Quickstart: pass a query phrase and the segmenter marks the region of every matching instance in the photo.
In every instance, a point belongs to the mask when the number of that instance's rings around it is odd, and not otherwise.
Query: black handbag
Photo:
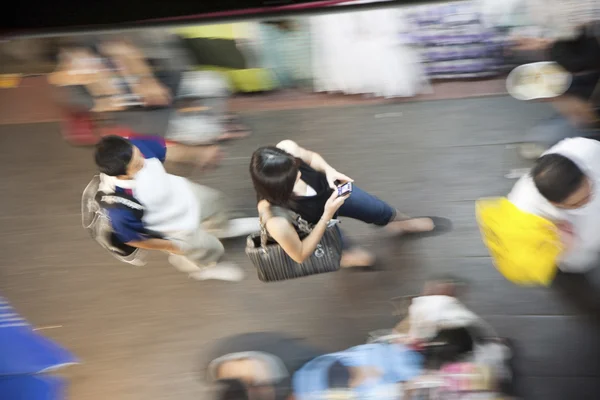
[[[261,221],[261,231],[247,236],[246,253],[256,268],[259,280],[263,282],[273,282],[287,280],[318,274],[339,271],[342,252],[342,239],[336,220],[330,223],[312,255],[302,263],[298,263],[288,256],[278,243],[269,236],[265,226],[266,221]],[[286,218],[292,223],[302,239],[312,232],[312,226],[293,212],[272,206],[271,211],[272,216],[282,216]]]

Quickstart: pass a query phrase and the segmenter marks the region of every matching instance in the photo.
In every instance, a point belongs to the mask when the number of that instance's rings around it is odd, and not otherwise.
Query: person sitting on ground
[[[585,138],[572,138],[563,140],[553,147],[537,160],[532,170],[517,182],[508,196],[508,200],[523,211],[540,216],[555,223],[560,230],[565,248],[558,267],[563,271],[582,272],[596,266],[600,258],[600,241],[597,230],[600,219],[600,197],[597,192],[600,182],[600,142]]]
[[[257,196],[258,202],[257,206],[259,214],[269,234],[295,262],[302,263],[314,252],[324,233],[331,219],[341,216],[348,217],[379,226],[384,226],[390,234],[396,235],[416,233],[421,235],[442,233],[450,228],[450,220],[434,217],[412,218],[402,214],[385,202],[355,186],[349,196],[338,197],[335,185],[352,182],[352,179],[333,168],[317,153],[307,150],[290,140],[284,140],[276,146],[262,147],[255,151],[250,162],[250,173]],[[369,252],[352,244],[344,237],[341,267],[372,267],[376,258]],[[273,215],[271,207],[280,207],[297,213],[300,217],[313,226],[312,232],[305,238],[300,237],[292,224],[286,218]]]
[[[120,208],[108,208],[108,214],[115,236],[120,242],[135,248],[164,251],[170,254],[169,261],[176,268],[199,280],[213,279],[237,281],[243,279],[243,271],[231,263],[219,262],[224,253],[224,248],[219,239],[246,235],[259,229],[258,218],[228,219],[222,194],[210,188],[196,184],[182,177],[167,173],[162,163],[182,154],[177,152],[171,153],[163,138],[143,136],[129,140],[116,136],[105,136],[96,146],[95,161],[100,171],[100,191],[106,193],[124,193],[133,197],[145,208],[141,221],[131,210]]]
[[[423,372],[423,357],[418,353],[399,343],[373,343],[353,347],[344,351],[323,355],[312,360],[303,366],[293,377],[293,385],[295,400],[346,399],[364,399],[393,400],[401,399],[406,388],[404,384],[418,377]]]
[[[219,340],[210,350],[207,358],[206,375],[209,384],[216,385],[217,393],[216,398],[220,400],[292,400],[291,379],[294,373],[307,362],[323,353],[300,340],[276,333],[266,332],[259,332],[236,335]]]
[[[63,100],[69,107],[99,113],[110,112],[115,124],[128,127],[134,131],[150,135],[160,135],[177,142],[193,145],[211,144],[220,141],[247,137],[251,132],[242,125],[237,116],[227,112],[227,103],[230,95],[226,80],[217,72],[187,71],[183,68],[153,68],[153,64],[160,64],[161,60],[148,60],[131,38],[120,35],[106,37],[96,37],[62,46],[58,51],[58,64],[56,69],[48,78],[50,83],[64,88]]]
[[[513,355],[512,348],[507,340],[497,337],[490,325],[466,307],[458,298],[465,285],[455,277],[447,276],[430,279],[426,282],[421,295],[412,299],[407,316],[395,326],[391,333],[383,334],[382,338],[409,346],[424,356],[424,373],[406,385],[408,391],[414,391],[419,388],[421,382],[442,377],[447,373],[454,375],[452,371],[468,369],[472,371],[468,375],[444,377],[464,382],[463,389],[468,390],[474,380],[479,380],[480,391],[502,391],[505,395],[514,393],[512,367],[510,363]]]

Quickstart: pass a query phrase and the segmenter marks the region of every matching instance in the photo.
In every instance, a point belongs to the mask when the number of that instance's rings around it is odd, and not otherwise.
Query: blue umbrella
[[[78,362],[74,355],[59,345],[37,333],[31,327],[9,304],[4,298],[0,297],[0,377],[27,374],[35,374],[73,364]]]

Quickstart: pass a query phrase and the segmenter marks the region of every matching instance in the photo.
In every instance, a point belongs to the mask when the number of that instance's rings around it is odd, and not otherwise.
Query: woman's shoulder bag
[[[302,263],[297,263],[269,236],[265,225],[267,221],[261,218],[261,231],[247,236],[246,253],[256,268],[259,279],[264,282],[271,282],[287,280],[312,275],[336,271],[340,269],[340,265],[342,250],[342,238],[336,220],[330,223],[312,255]],[[278,207],[271,207],[271,217],[284,217],[291,223],[302,238],[309,234],[313,227],[294,212]]]

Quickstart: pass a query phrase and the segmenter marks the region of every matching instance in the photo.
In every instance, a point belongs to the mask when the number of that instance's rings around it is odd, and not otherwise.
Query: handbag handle
[[[263,221],[263,214],[259,214],[259,221],[261,230],[260,233],[261,247],[266,251],[269,235],[266,228],[266,224],[269,219],[275,217],[283,217],[295,227],[299,231],[304,234],[310,234],[313,228],[310,223],[303,219],[296,213],[290,210],[280,207],[274,206],[270,206],[270,215],[267,219]]]

